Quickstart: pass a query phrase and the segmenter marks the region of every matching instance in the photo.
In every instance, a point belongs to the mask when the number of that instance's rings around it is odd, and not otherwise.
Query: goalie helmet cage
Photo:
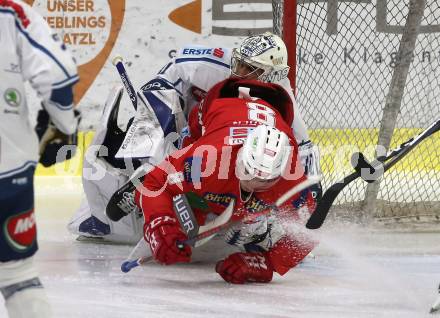
[[[290,77],[297,94],[297,103],[310,131],[311,138],[320,148],[324,190],[353,170],[349,162],[351,154],[356,151],[363,151],[371,160],[375,153],[375,145],[380,144],[386,147],[394,147],[414,135],[440,116],[440,1],[430,0],[273,0],[274,32],[283,37],[288,48],[291,71]],[[364,217],[374,216],[380,220],[440,220],[440,134],[426,140],[385,175],[379,184],[368,185],[359,179],[344,190],[336,200],[337,215],[353,218],[353,211],[362,209]]]

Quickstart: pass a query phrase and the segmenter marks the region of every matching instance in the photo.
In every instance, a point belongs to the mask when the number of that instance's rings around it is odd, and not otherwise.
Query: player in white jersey
[[[237,49],[190,46],[180,49],[174,58],[161,69],[155,78],[143,85],[138,93],[138,110],[141,104],[152,112],[163,132],[162,137],[176,131],[180,133],[181,138],[185,137],[186,129],[180,130],[182,120],[198,102],[202,100],[207,91],[217,83],[231,76],[235,76],[280,84],[289,93],[294,105],[294,120],[292,126],[293,131],[301,150],[301,157],[309,174],[319,174],[319,164],[317,152],[310,141],[305,124],[295,104],[295,100],[288,77],[287,52],[284,42],[277,36],[269,32],[246,38]],[[83,184],[88,202],[84,202],[72,219],[68,229],[73,233],[88,236],[99,236],[111,241],[137,241],[142,236],[141,223],[139,213],[128,213],[132,209],[136,210],[130,192],[124,193],[123,210],[129,214],[116,223],[111,221],[104,213],[107,203],[117,188],[124,185],[133,171],[124,166],[124,162],[114,157],[118,150],[122,157],[142,158],[141,162],[135,161],[134,168],[144,161],[154,164],[161,161],[167,152],[153,153],[133,151],[139,149],[147,129],[140,124],[141,120],[134,119],[135,129],[131,129],[120,150],[121,139],[125,136],[123,132],[112,133],[113,122],[119,105],[122,88],[120,87],[112,93],[106,104],[101,128],[96,134],[92,144],[107,146],[108,156],[99,157],[96,153],[85,160],[84,167],[90,171],[94,168],[104,168],[105,173],[101,179],[86,177],[83,173]],[[145,143],[144,150],[152,147]]]
[[[1,49],[0,72],[0,225],[2,229],[0,237],[0,290],[5,300],[5,304],[10,318],[28,317],[39,318],[51,317],[51,311],[42,285],[33,264],[33,255],[37,251],[36,228],[34,213],[33,180],[35,166],[39,160],[47,166],[56,161],[56,153],[62,144],[70,142],[77,129],[77,120],[74,115],[72,85],[78,81],[75,63],[63,44],[58,41],[42,17],[26,4],[17,0],[0,1],[0,45]],[[39,111],[37,133],[32,126],[30,118],[30,106],[26,101],[24,84],[27,80],[43,100],[43,109]]]

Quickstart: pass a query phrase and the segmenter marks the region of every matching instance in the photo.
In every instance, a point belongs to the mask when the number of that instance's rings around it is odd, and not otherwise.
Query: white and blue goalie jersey
[[[152,91],[173,89],[177,91],[180,97],[182,109],[186,115],[196,104],[202,100],[207,91],[219,82],[229,77],[231,73],[230,68],[232,49],[219,47],[215,48],[191,45],[181,48],[177,53],[175,57],[160,70],[155,78],[142,86],[141,93],[145,95]],[[309,138],[305,124],[297,108],[289,80],[286,78],[281,81],[276,83],[280,85],[288,92],[292,99],[294,106],[294,121],[292,127],[298,142],[300,144],[309,140]]]

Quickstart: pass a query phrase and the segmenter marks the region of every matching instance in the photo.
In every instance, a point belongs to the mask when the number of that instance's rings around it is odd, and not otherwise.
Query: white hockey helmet
[[[255,178],[265,180],[271,180],[279,178],[285,170],[289,160],[291,149],[288,136],[283,132],[276,128],[265,125],[259,125],[252,131],[249,134],[238,154],[237,161],[238,168],[244,169],[247,178]]]
[[[289,71],[289,67],[287,63],[288,56],[285,44],[281,38],[270,32],[265,33],[245,38],[239,48],[233,48],[231,62],[231,74],[236,77],[257,79],[266,82],[278,82],[287,77]]]

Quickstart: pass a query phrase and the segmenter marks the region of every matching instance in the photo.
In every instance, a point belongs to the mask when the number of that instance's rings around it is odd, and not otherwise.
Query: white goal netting
[[[296,50],[296,61],[291,59],[298,104],[311,133],[312,140],[320,147],[322,159],[321,164],[324,176],[324,189],[352,171],[349,161],[352,153],[356,151],[365,152],[371,160],[375,153],[375,145],[379,144],[393,148],[419,132],[440,117],[440,1],[432,0],[297,0],[273,0],[274,16],[274,30],[285,39],[289,50]],[[356,181],[341,193],[336,203],[352,211],[359,208],[364,211],[363,215],[372,215],[383,220],[390,219],[440,219],[440,133],[426,140],[386,174],[379,185],[367,186],[366,182]]]

